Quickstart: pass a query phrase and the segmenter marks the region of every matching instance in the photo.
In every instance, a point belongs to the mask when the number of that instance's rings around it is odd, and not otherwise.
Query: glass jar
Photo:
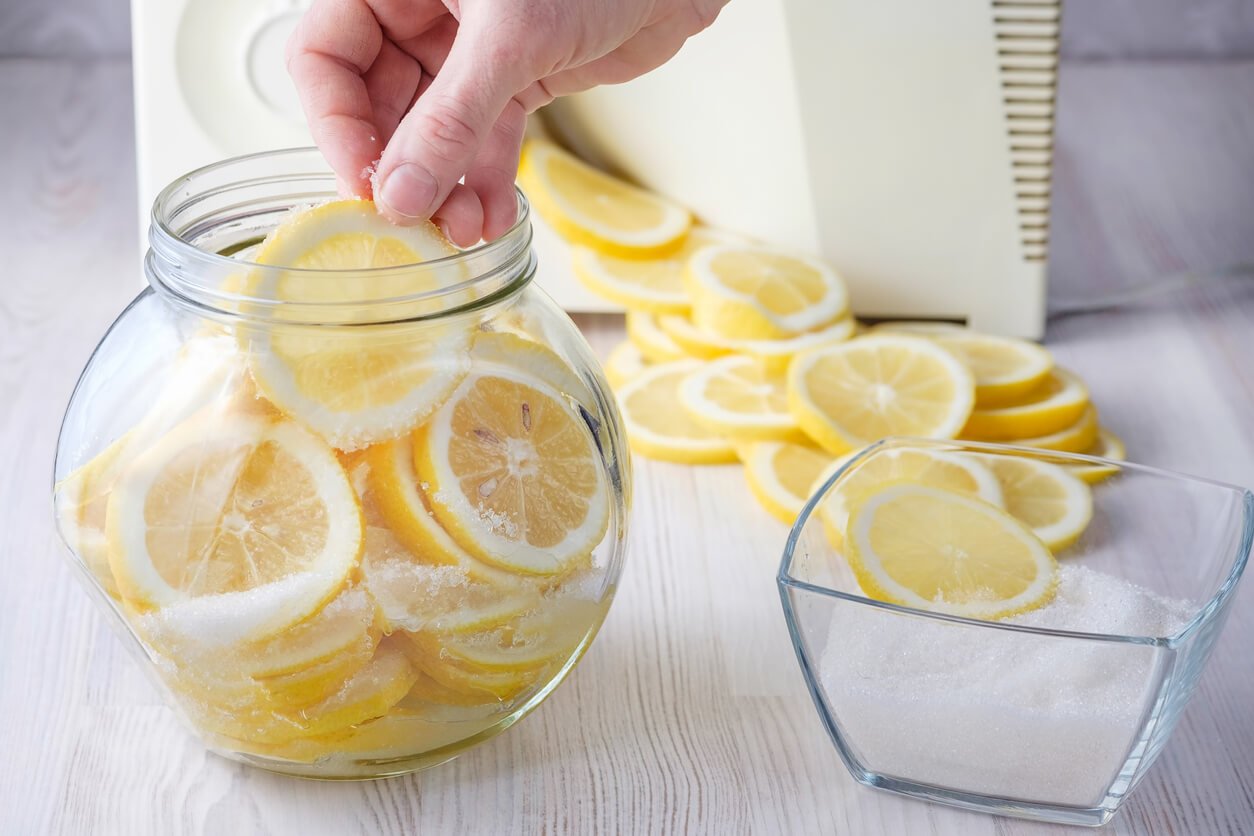
[[[520,196],[519,222],[500,239],[434,261],[353,272],[267,267],[250,260],[267,234],[300,207],[335,198],[335,179],[314,149],[299,149],[238,158],[200,169],[168,186],[155,201],[145,268],[149,285],[109,329],[84,370],[63,420],[56,463],[55,505],[59,529],[87,583],[187,723],[219,754],[280,772],[326,778],[374,778],[435,765],[511,726],[539,704],[573,668],[601,625],[621,573],[631,471],[618,413],[596,360],[571,321],[536,286],[527,202]]]

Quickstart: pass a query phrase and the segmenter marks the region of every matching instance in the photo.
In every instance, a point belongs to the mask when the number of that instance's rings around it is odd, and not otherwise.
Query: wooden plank
[[[434,771],[380,783],[315,784],[263,773],[207,755],[164,706],[69,574],[51,525],[48,490],[58,422],[77,373],[104,329],[137,286],[128,69],[123,63],[77,64],[0,61],[0,100],[25,118],[0,125],[0,251],[6,253],[0,298],[0,524],[0,750],[0,832],[25,833],[566,833],[605,832],[940,834],[1055,834],[1069,831],[965,813],[872,792],[852,782],[824,734],[790,656],[773,582],[785,529],[754,504],[735,467],[689,468],[638,459],[631,553],[621,589],[602,633],[578,670],[533,716],[505,735]],[[1053,239],[1058,289],[1072,296],[1147,278],[1172,265],[1214,266],[1242,256],[1247,241],[1226,220],[1234,210],[1254,218],[1248,191],[1225,182],[1250,161],[1253,64],[1234,68],[1176,66],[1165,69],[1065,68],[1060,112],[1060,168]],[[1125,436],[1134,459],[1254,485],[1254,285],[1214,285],[1130,310],[1056,321],[1048,344],[1090,381],[1105,421]],[[1108,831],[1115,834],[1239,834],[1254,830],[1254,674],[1245,649],[1254,637],[1254,584],[1246,582],[1196,698],[1162,759]],[[618,317],[580,317],[579,322],[602,356],[623,335]],[[1122,147],[1121,156],[1093,146],[1104,140]],[[1126,102],[1127,113],[1106,113],[1111,102]],[[1198,186],[1173,171],[1192,168]]]

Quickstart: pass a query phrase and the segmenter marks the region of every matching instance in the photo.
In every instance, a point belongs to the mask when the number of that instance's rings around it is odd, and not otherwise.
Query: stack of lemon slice
[[[1122,458],[1122,442],[1100,426],[1086,386],[1072,373],[1057,367],[1049,352],[1035,343],[987,335],[946,323],[885,322],[857,337],[845,284],[827,263],[693,223],[687,212],[668,199],[607,176],[547,142],[531,142],[525,150],[520,180],[541,215],[572,242],[575,274],[591,290],[627,308],[627,340],[609,353],[606,374],[618,393],[631,446],[644,456],[691,465],[744,461],[751,491],[775,517],[790,523],[802,507],[816,477],[836,459],[889,435],[1008,442],[1032,447]],[[1110,474],[1108,467],[1075,467],[1072,474],[1090,482]]]
[[[464,325],[352,326],[371,299],[397,299],[451,286],[462,277],[440,259],[454,250],[433,226],[392,227],[365,201],[340,201],[302,211],[277,228],[252,258],[267,268],[231,280],[259,304],[276,303],[269,320],[191,339],[168,388],[143,421],[58,484],[56,501],[62,533],[121,607],[190,718],[222,748],[305,762],[331,756],[412,755],[452,742],[443,719],[449,707],[473,708],[475,720],[458,728],[465,739],[502,720],[520,700],[547,684],[584,645],[609,603],[586,581],[598,572],[595,552],[610,526],[611,497],[597,444],[575,402],[588,403],[587,385],[550,349],[519,334]],[[331,325],[312,328],[285,318],[286,304],[317,305]],[[435,261],[433,269],[391,268]],[[396,740],[400,732],[431,736]],[[336,269],[335,281],[316,271]]]

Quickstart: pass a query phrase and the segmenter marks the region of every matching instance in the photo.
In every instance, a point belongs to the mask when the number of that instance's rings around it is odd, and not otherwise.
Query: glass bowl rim
[[[1174,648],[1186,642],[1200,627],[1221,611],[1234,592],[1248,562],[1254,541],[1254,493],[1237,485],[1160,468],[1083,454],[988,442],[908,437],[889,437],[873,443],[850,457],[815,489],[792,525],[785,544],[776,579],[782,597],[790,632],[796,632],[788,588],[872,607],[899,615],[919,617],[975,627],[1070,639],[1159,646]],[[927,610],[873,599],[863,595],[814,584],[794,577],[790,572],[802,532],[810,521],[820,500],[847,471],[878,451],[890,448],[914,448],[918,447],[960,449],[1001,453],[1027,454],[1035,458],[1063,459],[1075,462],[1141,472],[1173,480],[1203,484],[1229,491],[1242,496],[1242,530],[1236,554],[1230,558],[1228,572],[1216,591],[1198,606],[1188,622],[1171,636],[1141,636],[1065,630],[979,619]]]

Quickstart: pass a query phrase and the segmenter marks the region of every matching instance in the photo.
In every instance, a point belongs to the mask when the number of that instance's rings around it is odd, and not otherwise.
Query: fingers
[[[287,66],[295,84],[314,140],[343,184],[354,194],[369,195],[369,183],[365,170],[379,155],[383,144],[374,125],[369,91],[362,77],[379,53],[384,38],[374,15],[362,0],[316,0],[289,41]]]
[[[526,126],[526,114],[521,104],[513,98],[507,105],[478,152],[472,167],[465,177],[465,184],[477,194],[482,205],[483,217],[482,237],[486,240],[493,240],[508,231],[517,219],[517,200],[515,184],[520,153]]]
[[[478,243],[484,235],[484,209],[476,192],[466,185],[458,183],[454,186],[448,197],[437,211],[433,219],[449,239],[459,247],[466,248]]]
[[[417,61],[390,41],[385,39],[376,59],[363,76],[373,115],[373,122],[381,147],[385,147],[416,95],[423,73]],[[378,159],[377,155],[371,161]]]
[[[506,33],[491,26],[478,30],[463,20],[461,29],[435,78],[401,122],[385,150],[379,167],[381,188],[375,197],[385,215],[401,224],[431,217],[449,195],[460,178],[471,169],[482,146],[488,140],[508,101],[532,80],[520,74],[519,63],[510,61],[499,39]],[[499,208],[494,208],[494,219],[504,214]]]

